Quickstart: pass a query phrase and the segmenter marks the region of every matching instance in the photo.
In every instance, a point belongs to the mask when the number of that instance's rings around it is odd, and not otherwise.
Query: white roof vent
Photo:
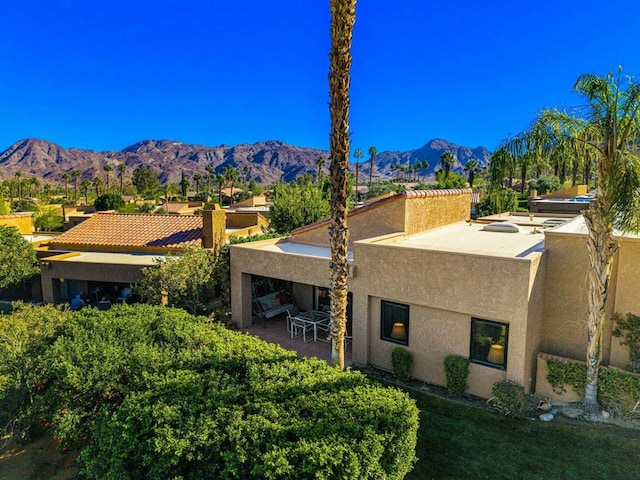
[[[494,222],[484,226],[482,230],[495,232],[516,233],[520,232],[520,227],[515,224],[507,222]]]

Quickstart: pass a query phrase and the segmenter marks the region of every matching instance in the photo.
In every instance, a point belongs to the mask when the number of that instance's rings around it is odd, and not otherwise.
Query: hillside
[[[329,151],[294,146],[278,141],[269,141],[233,146],[224,145],[215,147],[189,144],[168,140],[147,140],[139,142],[120,151],[109,151],[101,152],[73,148],[65,149],[51,142],[39,139],[26,139],[15,143],[0,154],[0,180],[11,178],[19,171],[25,176],[34,176],[54,182],[60,182],[64,173],[74,170],[80,170],[85,178],[93,178],[97,175],[104,175],[103,166],[108,163],[114,166],[124,162],[129,174],[138,166],[147,166],[157,173],[161,182],[179,182],[182,170],[190,178],[195,172],[206,173],[206,166],[211,165],[217,173],[229,164],[242,172],[246,165],[250,168],[248,177],[260,183],[270,184],[281,180],[290,181],[303,174],[317,172],[316,159],[321,156],[328,160]],[[487,163],[491,153],[484,147],[471,148],[456,145],[445,140],[435,139],[417,149],[405,152],[382,151],[377,155],[373,178],[390,176],[392,164],[408,165],[420,160],[427,160],[430,166],[426,173],[433,174],[444,151],[451,150],[455,152],[458,160],[455,170],[460,170],[469,158],[477,158],[484,167]],[[368,175],[370,165],[364,148],[365,153],[360,170],[361,174]],[[324,171],[328,173],[329,162],[325,161]]]

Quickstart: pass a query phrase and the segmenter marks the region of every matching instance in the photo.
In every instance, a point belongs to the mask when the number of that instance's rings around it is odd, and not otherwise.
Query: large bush
[[[412,399],[398,390],[376,386],[359,373],[341,372],[317,359],[299,359],[295,353],[193,316],[181,310],[143,305],[122,305],[103,312],[91,308],[72,313],[48,355],[51,385],[45,398],[54,432],[65,445],[83,448],[79,459],[88,478],[281,479],[317,478],[322,479],[402,479],[414,463],[418,411]]]
[[[116,210],[124,205],[124,201],[121,195],[116,193],[106,193],[97,197],[94,204],[96,211]]]
[[[328,217],[330,212],[328,196],[317,184],[300,181],[288,184],[280,183],[275,186],[271,198],[272,204],[269,215],[269,225],[274,232],[285,234],[297,228],[310,224]]]
[[[42,426],[39,420],[35,401],[48,384],[44,358],[46,353],[59,334],[60,328],[67,316],[54,306],[37,307],[17,302],[13,306],[11,314],[0,314],[0,410],[19,418],[20,434],[26,436],[30,431],[37,430]]]
[[[39,271],[36,254],[33,247],[20,233],[16,227],[0,225],[0,290],[12,285],[18,285],[29,280]]]

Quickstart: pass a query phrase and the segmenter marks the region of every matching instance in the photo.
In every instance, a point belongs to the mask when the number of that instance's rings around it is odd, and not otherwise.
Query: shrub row
[[[37,399],[42,413],[63,446],[82,449],[79,459],[88,478],[290,479],[317,478],[401,479],[413,467],[419,413],[412,399],[399,390],[377,386],[357,372],[342,372],[317,359],[299,359],[295,353],[174,309],[141,305],[122,305],[103,312],[91,308],[69,313],[55,342],[42,358],[44,393]]]
[[[612,368],[601,367],[598,376],[598,400],[605,409],[621,415],[630,415],[640,400],[640,374]],[[580,395],[584,395],[586,384],[586,375],[587,369],[584,363],[571,361],[565,362],[551,359],[547,359],[547,365],[548,369],[547,378],[554,390],[559,393],[565,392],[567,385]]]

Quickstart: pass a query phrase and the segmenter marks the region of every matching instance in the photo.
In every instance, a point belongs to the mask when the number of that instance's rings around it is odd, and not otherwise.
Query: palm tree
[[[123,187],[123,179],[127,166],[123,163],[119,163],[117,166],[117,170],[119,178],[120,184],[120,192],[121,196],[124,192]]]
[[[318,172],[316,178],[317,183],[321,183],[322,179],[322,168],[325,164],[325,160],[322,156],[318,156],[316,160],[316,164],[318,168]]]
[[[39,192],[38,191],[39,188],[41,183],[40,182],[36,177],[32,177],[28,179],[28,184],[30,195],[33,196],[37,197]],[[31,191],[34,190],[34,192]]]
[[[363,153],[361,148],[356,148],[354,154],[355,159],[356,157],[356,167],[355,186],[356,190],[355,195],[355,201],[358,202],[359,198],[359,193],[358,189],[359,181],[359,167],[360,161],[363,157]]]
[[[217,184],[218,188],[218,195],[219,205],[222,206],[222,191],[226,182],[226,178],[224,174],[223,173],[219,173],[214,175],[215,183]]]
[[[370,164],[369,185],[369,191],[371,191],[372,179],[372,175],[373,173],[375,156],[377,155],[377,150],[375,146],[371,146],[368,151],[368,152],[370,156]]]
[[[226,182],[230,183],[231,193],[231,204],[235,203],[234,202],[234,192],[235,182],[237,182],[239,175],[239,171],[234,166],[228,165],[223,168],[223,173]]]
[[[106,180],[106,190],[109,191],[110,189],[110,174],[113,170],[113,166],[108,163],[103,166],[103,171],[105,172]]]
[[[394,163],[393,163],[389,165],[389,170],[394,171],[400,172],[400,169],[397,167],[401,166]],[[400,178],[400,174],[398,172],[398,178]]]
[[[469,187],[472,188],[474,182],[475,176],[481,172],[481,168],[479,163],[477,159],[471,157],[464,166],[463,169],[468,175],[468,179]]]
[[[447,179],[449,175],[451,168],[455,165],[456,159],[455,154],[451,151],[447,150],[441,154],[440,159],[440,164],[445,171],[444,178]]]
[[[184,170],[181,170],[181,180],[180,184],[181,196],[186,197],[188,192],[188,188],[190,185],[188,178],[184,175]]]
[[[84,179],[81,183],[81,188],[83,189],[85,200],[85,205],[89,204],[88,200],[88,196],[89,188],[91,187],[92,183],[89,179]]]
[[[16,171],[14,175],[17,183],[18,197],[19,199],[22,198],[22,183],[21,181],[22,173],[19,169],[18,171]]]
[[[210,164],[206,165],[205,169],[207,173],[206,180],[207,178],[207,196],[209,196],[211,192],[211,181],[214,175],[215,169],[214,165],[213,164]]]
[[[245,185],[248,185],[249,181],[249,175],[251,170],[251,166],[249,165],[244,165],[242,169],[243,177],[243,178]]]
[[[423,170],[427,170],[427,172],[430,165],[427,159],[420,161],[420,169]],[[421,175],[422,179],[424,179],[424,175]]]
[[[203,179],[203,175],[199,172],[195,172],[193,175],[193,181],[195,185],[196,191],[196,195],[200,194],[199,193],[199,191],[200,183],[201,183]]]
[[[584,402],[586,410],[595,411],[599,408],[597,397],[598,377],[602,354],[602,339],[606,317],[606,305],[613,258],[618,248],[618,241],[614,234],[614,227],[624,232],[638,232],[640,228],[640,206],[637,192],[640,187],[640,156],[638,152],[640,133],[640,85],[627,78],[626,89],[621,80],[621,68],[616,76],[613,72],[603,76],[585,74],[579,77],[573,87],[576,92],[587,99],[587,108],[582,116],[575,116],[559,110],[544,111],[538,121],[551,133],[556,142],[544,142],[548,145],[564,140],[577,147],[577,152],[586,149],[597,161],[595,166],[596,188],[595,198],[583,214],[588,231],[587,243],[590,265],[587,275],[589,286],[589,304],[587,324],[587,349],[586,354],[587,372]]]
[[[69,181],[72,177],[71,173],[67,172],[66,171],[63,175],[63,177],[65,184],[65,197],[67,200],[69,196],[68,189],[68,185]]]
[[[350,146],[349,141],[350,73],[352,58],[350,50],[355,18],[355,0],[330,0],[331,20],[331,42],[329,79],[331,128],[330,139],[331,208],[330,233],[331,258],[330,267],[331,274],[330,287],[331,312],[330,333],[332,341],[332,363],[344,370],[344,339],[346,332],[346,324],[348,264],[347,260],[348,248],[347,208],[348,190],[347,175]],[[373,146],[370,150],[373,159],[376,153]]]
[[[104,186],[104,183],[100,177],[97,176],[93,179],[92,184],[94,186],[95,190],[96,197],[99,197],[100,195],[100,189],[103,184]]]
[[[81,172],[77,170],[73,170],[71,173],[72,177],[74,181],[74,202],[77,202],[78,194],[78,182],[81,175]]]

